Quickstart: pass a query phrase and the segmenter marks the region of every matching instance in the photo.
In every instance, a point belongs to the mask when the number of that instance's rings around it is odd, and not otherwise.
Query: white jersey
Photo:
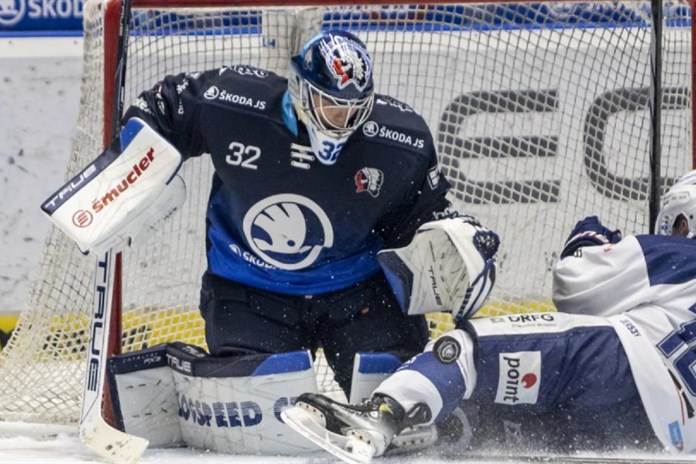
[[[607,317],[616,329],[628,357],[638,390],[655,433],[667,449],[678,452],[696,452],[696,240],[667,236],[641,235],[627,237],[616,244],[586,246],[558,262],[554,270],[553,297],[558,311]]]

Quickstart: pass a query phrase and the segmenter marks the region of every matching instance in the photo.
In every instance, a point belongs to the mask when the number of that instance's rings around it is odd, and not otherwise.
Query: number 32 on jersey
[[[258,166],[255,164],[261,155],[261,150],[259,147],[251,145],[245,145],[239,142],[231,142],[228,148],[230,152],[225,159],[226,163],[233,166],[240,166],[248,169],[257,170]]]

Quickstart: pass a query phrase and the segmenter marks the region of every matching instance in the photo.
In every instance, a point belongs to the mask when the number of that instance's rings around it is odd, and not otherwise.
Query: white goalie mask
[[[288,86],[292,101],[299,118],[307,128],[312,148],[319,161],[327,165],[334,164],[343,146],[351,135],[370,115],[374,100],[374,88],[372,76],[372,63],[364,44],[355,36],[343,31],[326,31],[309,40],[291,60]]]
[[[672,235],[675,223],[680,215],[686,219],[688,227],[687,239],[696,237],[696,170],[688,173],[680,178],[677,182],[662,198],[661,207],[657,218],[655,230],[658,235]]]

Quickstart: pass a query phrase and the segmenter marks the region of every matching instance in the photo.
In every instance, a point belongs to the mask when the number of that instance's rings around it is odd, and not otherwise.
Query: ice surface
[[[33,464],[44,464],[107,463],[81,444],[77,437],[69,435],[61,435],[49,440],[37,440],[25,437],[6,439],[0,439],[0,463]],[[488,464],[496,462],[503,462],[507,464],[536,462],[537,463],[610,463],[614,462],[643,464],[665,462],[675,462],[679,463],[696,462],[696,457],[677,457],[655,456],[632,452],[616,455],[583,454],[566,458],[538,457],[519,457],[509,456],[491,457],[479,456],[457,459],[443,459],[433,452],[379,458],[372,461],[376,464],[414,464],[418,463],[449,464],[460,462],[470,464]],[[341,462],[329,454],[320,452],[306,456],[267,456],[225,455],[189,449],[148,449],[139,462],[143,464],[210,464],[214,463],[243,464],[332,464]]]

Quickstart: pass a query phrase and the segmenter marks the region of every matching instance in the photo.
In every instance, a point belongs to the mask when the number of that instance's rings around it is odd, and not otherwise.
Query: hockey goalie
[[[498,236],[473,218],[454,211],[446,197],[450,186],[439,170],[434,141],[422,117],[407,104],[374,92],[373,65],[365,44],[351,33],[327,30],[309,40],[291,60],[289,79],[243,64],[167,77],[142,93],[126,112],[120,140],[44,203],[43,211],[87,253],[98,255],[128,246],[142,246],[162,221],[174,216],[186,189],[177,174],[180,164],[193,157],[209,156],[215,169],[206,214],[206,269],[201,282],[200,308],[205,324],[206,348],[173,343],[115,357],[109,363],[108,380],[114,402],[118,427],[157,446],[193,446],[228,453],[294,454],[317,449],[311,443],[299,441],[279,416],[302,392],[317,391],[312,358],[320,346],[346,398],[356,401],[369,397],[375,385],[404,361],[421,351],[429,339],[425,313],[445,310],[464,321],[479,309],[493,287]],[[379,128],[399,136],[379,137]]]

